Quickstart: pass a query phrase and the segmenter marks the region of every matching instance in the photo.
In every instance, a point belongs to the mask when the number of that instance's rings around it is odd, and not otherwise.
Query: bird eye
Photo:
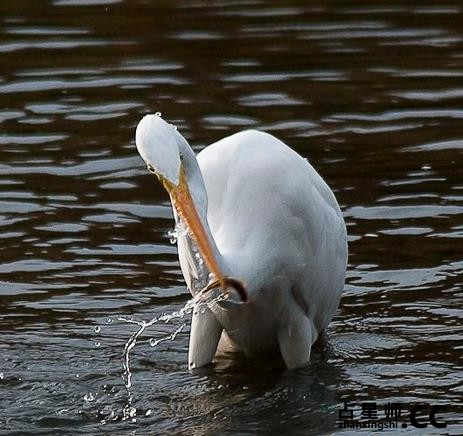
[[[155,173],[155,171],[153,167],[149,164],[148,163],[147,168],[150,173]]]

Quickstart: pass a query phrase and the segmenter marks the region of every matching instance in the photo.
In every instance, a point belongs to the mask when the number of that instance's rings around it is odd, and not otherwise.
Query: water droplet
[[[94,330],[96,334],[97,333],[100,333],[101,329],[101,327],[99,326],[95,326]]]
[[[95,399],[92,393],[90,392],[88,393],[84,396],[84,400],[87,402],[91,402]]]
[[[148,409],[145,414],[145,416],[150,416],[152,414],[152,410],[150,409]]]
[[[107,321],[108,325],[110,322],[111,324],[113,320],[110,318],[108,318]]]
[[[425,164],[426,165],[422,165],[421,169],[424,170],[430,170],[432,168],[431,165]]]
[[[177,243],[178,237],[178,233],[177,229],[175,229],[168,232],[169,242],[174,245],[175,244]]]
[[[97,341],[94,343],[95,347],[97,347],[97,348],[101,346],[101,343]]]
[[[4,378],[4,373],[2,372],[0,372],[0,380],[3,380]]]
[[[80,377],[80,374],[78,373],[76,373],[75,377],[78,378]]]

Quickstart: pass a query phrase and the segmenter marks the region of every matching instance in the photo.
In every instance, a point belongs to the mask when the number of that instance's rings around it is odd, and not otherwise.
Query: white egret
[[[199,367],[211,363],[217,352],[228,350],[242,350],[248,355],[280,352],[288,368],[301,367],[309,362],[312,345],[330,322],[338,306],[344,284],[347,258],[347,244],[345,224],[334,194],[308,161],[270,134],[254,130],[247,130],[225,138],[207,147],[196,156],[185,139],[176,129],[157,114],[144,116],[136,128],[136,145],[149,171],[156,175],[169,193],[177,225],[185,225],[186,231],[178,235],[178,248],[181,270],[191,293],[195,295],[212,279],[213,283],[206,287],[219,289],[230,296],[193,313],[189,347],[189,368]]]

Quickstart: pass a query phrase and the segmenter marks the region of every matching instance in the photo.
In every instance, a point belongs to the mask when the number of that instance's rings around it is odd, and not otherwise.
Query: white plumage
[[[285,144],[269,134],[253,130],[244,131],[220,140],[201,151],[196,158],[188,143],[175,128],[156,115],[147,115],[137,126],[137,147],[149,169],[158,176],[170,194],[177,221],[181,220],[190,230],[178,239],[179,257],[182,271],[190,291],[194,294],[206,283],[196,251],[200,253],[208,270],[213,274],[223,288],[228,288],[226,277],[232,277],[243,283],[250,301],[244,302],[233,292],[228,300],[223,300],[193,314],[189,350],[189,367],[199,367],[211,362],[217,350],[239,349],[250,355],[280,352],[288,368],[301,367],[309,361],[311,347],[332,318],[338,306],[344,284],[347,256],[346,228],[334,194],[309,163]]]

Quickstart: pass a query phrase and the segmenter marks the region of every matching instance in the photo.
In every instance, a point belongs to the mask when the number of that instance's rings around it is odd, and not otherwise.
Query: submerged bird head
[[[239,280],[226,277],[223,273],[223,262],[210,232],[204,212],[207,207],[207,197],[200,170],[193,152],[187,142],[174,126],[163,120],[159,114],[145,116],[139,123],[136,130],[136,146],[149,171],[157,176],[169,194],[173,206],[180,217],[186,224],[190,234],[195,241],[201,255],[208,268],[215,278],[210,287],[215,288],[219,287],[224,291],[230,288],[235,289],[243,301],[247,301],[247,292]],[[199,213],[195,201],[197,202],[203,200]]]

